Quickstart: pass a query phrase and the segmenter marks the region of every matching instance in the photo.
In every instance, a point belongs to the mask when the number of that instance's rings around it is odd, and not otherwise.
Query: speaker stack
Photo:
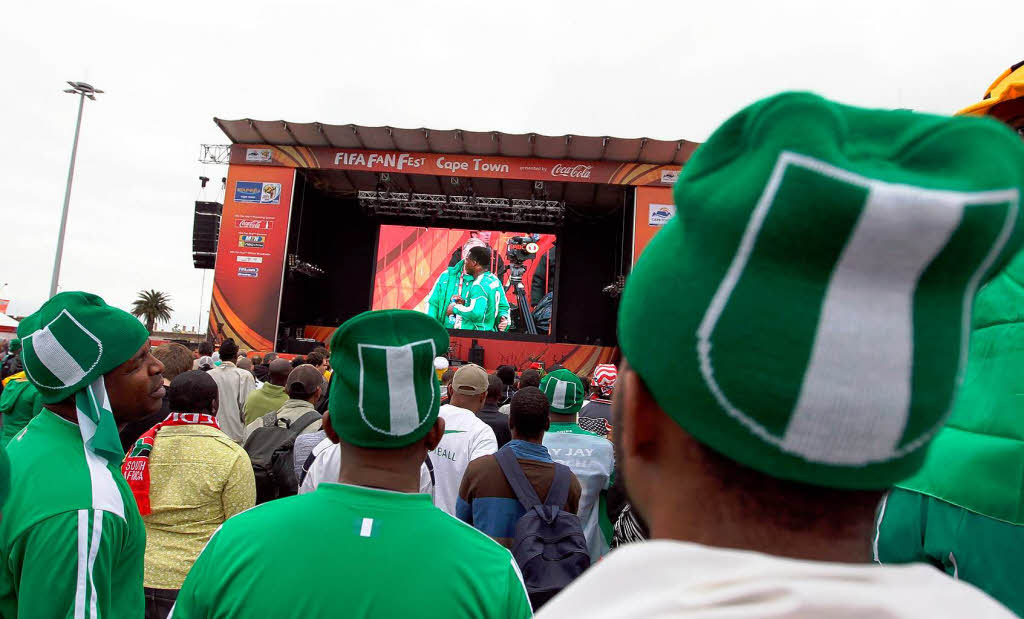
[[[194,267],[198,269],[213,269],[215,265],[222,211],[223,207],[221,203],[214,202],[196,201],[193,232],[193,257]]]

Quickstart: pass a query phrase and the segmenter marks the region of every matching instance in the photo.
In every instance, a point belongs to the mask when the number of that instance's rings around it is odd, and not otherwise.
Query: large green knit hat
[[[625,356],[663,410],[698,441],[745,465],[775,477],[838,488],[886,488],[919,468],[928,444],[948,415],[964,369],[973,296],[1021,246],[1020,194],[1024,179],[1024,141],[995,121],[854,108],[802,93],[787,93],[758,102],[725,122],[687,163],[673,191],[678,212],[645,249],[629,279],[620,308],[619,342]]]
[[[21,321],[17,330],[22,343],[21,357],[27,379],[38,389],[43,404],[52,404],[74,397],[83,439],[92,450],[112,461],[119,461],[123,456],[102,376],[132,358],[147,341],[150,334],[140,321],[125,311],[109,306],[98,295],[82,292],[64,292],[53,297],[36,312]]]
[[[334,370],[330,387],[330,419],[332,427],[345,442],[361,447],[378,448],[400,448],[420,440],[434,424],[440,407],[440,385],[434,370],[434,359],[448,350],[449,338],[447,332],[436,320],[420,312],[405,310],[367,311],[347,321],[336,330],[331,339],[330,360]]]
[[[540,388],[547,398],[550,404],[550,412],[558,414],[575,414],[579,412],[585,399],[586,391],[581,381],[577,375],[566,369],[559,369],[544,376],[541,381]]]
[[[18,338],[12,338],[9,343],[9,353],[14,354],[21,350],[21,340]]]

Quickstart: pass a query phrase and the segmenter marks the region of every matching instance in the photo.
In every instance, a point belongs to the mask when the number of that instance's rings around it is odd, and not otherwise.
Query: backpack
[[[262,416],[262,426],[253,431],[243,445],[250,458],[255,478],[257,495],[256,504],[262,503],[279,497],[296,495],[298,484],[295,476],[293,460],[293,450],[295,438],[307,427],[322,417],[317,411],[309,411],[290,424],[285,420],[287,428],[278,427],[277,411]]]
[[[534,488],[525,475],[512,450],[506,447],[496,451],[495,457],[517,498],[527,512],[516,523],[512,551],[513,557],[520,569],[532,605],[535,611],[567,586],[590,566],[590,557],[579,516],[561,509],[567,500],[572,474],[567,466],[555,462],[555,475],[545,501],[541,502]]]

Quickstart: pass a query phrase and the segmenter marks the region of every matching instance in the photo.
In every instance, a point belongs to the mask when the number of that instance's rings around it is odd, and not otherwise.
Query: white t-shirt
[[[612,552],[541,609],[537,619],[571,616],[596,619],[636,617],[755,618],[907,618],[966,617],[971,619],[1015,617],[1012,613],[983,592],[926,564],[883,566],[875,564],[841,564],[791,559],[753,552],[718,548],[683,542],[661,540],[627,545]]]
[[[305,478],[298,488],[298,494],[313,492],[321,482],[338,483],[341,461],[340,446],[326,438],[313,448],[314,460]],[[434,491],[429,469],[423,464],[420,471],[420,493],[429,494],[433,497]]]
[[[434,466],[435,478],[435,505],[452,516],[456,516],[456,502],[463,475],[470,461],[482,456],[497,452],[497,443],[495,435],[490,426],[481,420],[471,411],[450,405],[440,406],[439,416],[445,420],[445,429],[443,437],[436,449],[427,454]]]

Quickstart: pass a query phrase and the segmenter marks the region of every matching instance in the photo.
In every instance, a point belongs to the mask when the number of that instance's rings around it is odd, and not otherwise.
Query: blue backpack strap
[[[532,485],[525,475],[512,449],[508,447],[504,447],[496,451],[495,456],[501,469],[517,498],[526,511],[542,503]]]
[[[558,507],[560,509],[567,503],[572,474],[570,469],[565,465],[556,462],[554,477],[546,498],[544,504],[550,506]]]

